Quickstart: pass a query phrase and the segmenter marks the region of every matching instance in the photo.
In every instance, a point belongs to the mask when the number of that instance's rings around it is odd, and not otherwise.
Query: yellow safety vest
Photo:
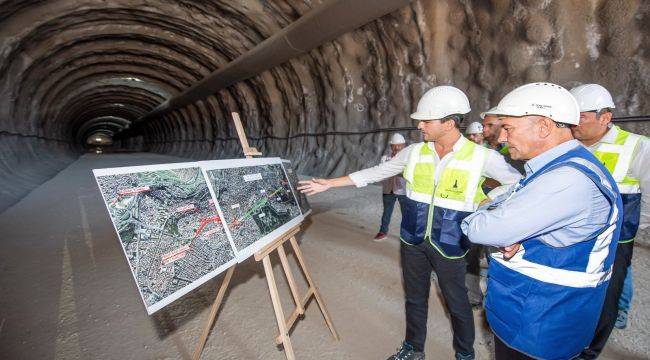
[[[438,184],[435,184],[435,167],[434,154],[426,142],[415,145],[411,151],[403,176],[406,181],[406,196],[416,201],[431,204],[454,210],[472,212],[476,210],[481,201],[487,198],[481,189],[481,185],[485,178],[481,175],[487,156],[488,151],[485,147],[479,146],[466,139],[460,150],[453,153],[453,157],[447,164],[440,177]]]
[[[614,142],[610,143],[602,141],[598,143],[593,153],[595,157],[599,159],[612,175],[622,195],[622,199],[624,207],[623,222],[620,235],[619,244],[628,243],[633,241],[638,229],[640,217],[640,184],[639,179],[633,178],[627,175],[633,159],[637,145],[644,137],[636,134],[625,131],[615,125],[617,133]]]
[[[418,239],[426,240],[444,256],[451,259],[462,258],[467,252],[467,247],[461,243],[468,244],[468,239],[463,240],[463,235],[460,229],[460,223],[462,219],[477,209],[481,201],[487,198],[480,187],[485,179],[481,174],[488,154],[488,149],[465,139],[460,149],[454,153],[440,175],[439,182],[435,183],[435,155],[427,143],[416,144],[412,149],[403,176],[406,181],[406,196],[411,200],[429,205],[427,212],[426,227],[423,233],[418,233],[417,227],[409,228],[404,226],[406,220],[402,220],[402,231],[406,231],[411,239],[419,243]],[[403,215],[414,216],[423,216],[424,214],[411,212],[409,205]],[[442,224],[440,228],[436,227],[434,232],[434,222]],[[410,241],[401,238],[406,244],[413,245]]]
[[[639,135],[625,131],[616,126],[617,134],[613,143],[600,142],[595,149],[594,154],[611,173],[619,188],[621,194],[631,194],[640,193],[639,180],[631,177],[627,176],[630,166],[632,162],[635,150],[638,143],[643,137]]]

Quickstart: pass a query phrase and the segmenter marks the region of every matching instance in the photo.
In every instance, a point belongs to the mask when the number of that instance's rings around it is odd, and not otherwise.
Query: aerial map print
[[[214,204],[203,173],[197,163],[187,163],[93,170],[93,171],[148,313],[153,313],[225,270],[236,262],[236,255],[218,212],[218,204]]]
[[[311,208],[307,200],[307,196],[303,193],[297,190],[298,182],[299,180],[297,175],[293,169],[291,165],[291,161],[283,159],[283,165],[288,179],[290,183],[295,196],[298,201],[303,216],[308,216],[311,212]]]
[[[279,158],[264,158],[258,159],[224,160],[200,162],[205,170],[216,199],[221,208],[224,221],[232,237],[240,261],[254,253],[292,227],[300,223],[303,219],[301,212]]]

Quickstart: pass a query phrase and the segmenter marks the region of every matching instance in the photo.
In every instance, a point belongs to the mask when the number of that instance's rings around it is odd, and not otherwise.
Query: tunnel
[[[342,174],[362,167],[368,160],[377,161],[387,142],[387,129],[404,128],[413,141],[418,137],[408,116],[422,93],[435,84],[454,84],[468,93],[474,109],[470,118],[494,105],[508,90],[527,81],[552,81],[568,86],[593,80],[607,86],[616,95],[617,117],[648,114],[648,51],[647,3],[640,1],[600,1],[570,4],[554,1],[494,1],[395,1],[365,6],[376,13],[347,20],[346,26],[358,26],[346,32],[338,18],[320,14],[318,29],[329,29],[334,39],[318,44],[310,39],[320,32],[302,33],[292,41],[306,47],[282,55],[286,47],[259,53],[256,63],[242,63],[233,73],[243,79],[223,88],[206,89],[188,104],[154,116],[146,116],[156,108],[249,53],[311,12],[331,2],[303,1],[240,2],[131,2],[4,1],[0,19],[3,52],[1,64],[2,158],[2,210],[89,150],[88,136],[100,130],[113,140],[111,150],[160,152],[194,159],[225,158],[239,155],[230,112],[240,112],[252,143],[266,154],[294,159],[300,173],[323,176]],[[263,65],[285,55],[286,60],[266,70]],[[643,124],[629,123],[633,131]]]
[[[424,92],[436,85],[454,85],[467,93],[472,109],[461,125],[462,129],[516,87],[529,82],[548,81],[568,88],[585,83],[600,83],[615,97],[614,122],[626,130],[650,136],[650,2],[642,0],[561,1],[557,0],[272,0],[199,1],[191,0],[0,0],[0,216],[4,216],[4,255],[14,252],[40,259],[48,258],[48,249],[32,253],[22,248],[20,228],[35,231],[44,216],[64,216],[69,206],[90,206],[82,196],[100,196],[93,182],[76,187],[69,197],[43,188],[60,180],[56,176],[91,177],[91,169],[165,162],[242,158],[243,154],[232,119],[232,112],[240,114],[249,143],[266,156],[292,160],[297,174],[316,177],[337,177],[378,163],[390,147],[388,141],[393,132],[401,132],[409,143],[422,141],[410,115]],[[55,341],[37,350],[0,341],[8,358],[20,358],[17,348],[34,358],[75,358],[71,354],[85,354],[81,358],[114,358],[107,343],[95,346],[94,357],[85,352],[83,340],[72,353],[58,351],[68,343]],[[74,246],[70,231],[57,222],[45,233],[27,235],[45,241],[56,236],[54,293],[66,290],[66,277],[59,277],[65,256],[85,256],[65,253]],[[169,319],[184,311],[176,308],[176,313],[158,317],[156,331],[150,338],[164,338],[169,351],[176,341],[175,328],[184,326]],[[72,226],[87,232],[94,226],[92,219],[74,217]],[[11,336],[11,343],[30,338],[30,330],[21,328]],[[649,355],[648,347],[631,341],[624,349]],[[260,354],[233,351],[230,358],[262,358]],[[353,200],[344,213],[363,212],[364,206]],[[117,247],[110,227],[104,227],[106,242]],[[108,221],[105,211],[99,207],[91,216]],[[26,203],[34,198],[59,204],[50,208],[42,203]],[[607,358],[627,358],[624,352],[611,351]],[[16,277],[8,264],[0,267]],[[54,316],[52,322],[72,320]],[[327,207],[339,200],[327,198]],[[47,309],[55,314],[57,309],[47,304]],[[98,252],[109,245],[95,245]],[[191,315],[186,321],[197,327]],[[2,310],[13,309],[6,301]],[[93,258],[93,267],[102,260]]]

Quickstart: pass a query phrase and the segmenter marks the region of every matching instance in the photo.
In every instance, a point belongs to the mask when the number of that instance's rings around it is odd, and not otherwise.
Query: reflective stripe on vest
[[[594,154],[610,172],[617,183],[621,193],[629,194],[640,193],[639,180],[627,176],[634,154],[635,149],[642,136],[628,132],[616,127],[617,135],[614,143],[610,143],[600,142],[595,149]]]
[[[487,149],[470,141],[466,140],[461,149],[455,152],[443,171],[437,184],[435,184],[435,162],[434,154],[426,142],[416,145],[409,154],[409,159],[404,171],[403,176],[406,181],[406,196],[416,201],[429,204],[433,201],[433,205],[459,211],[475,211],[481,201],[486,198],[480,187],[482,178],[481,174],[487,155]]]
[[[409,155],[408,162],[402,175],[406,181],[406,193],[407,197],[419,202],[427,203],[431,203],[433,193],[435,177],[435,164],[434,155],[432,151],[429,147],[426,142],[414,146]]]

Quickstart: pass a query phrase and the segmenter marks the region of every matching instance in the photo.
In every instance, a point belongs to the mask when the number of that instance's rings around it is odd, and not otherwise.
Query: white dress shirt
[[[402,173],[407,165],[410,152],[418,144],[412,144],[402,150],[388,161],[373,167],[362,170],[349,174],[350,178],[357,187],[362,187]],[[500,193],[519,181],[522,177],[520,173],[507,163],[502,155],[494,150],[488,149],[485,164],[482,170],[481,176],[492,178],[500,182],[502,186],[496,188],[487,195],[490,196],[493,192]],[[435,184],[437,185],[443,170],[453,157],[454,153],[460,150],[466,141],[470,141],[461,135],[457,142],[453,145],[452,150],[441,159],[435,150],[433,141],[428,144],[434,155],[435,171]]]

